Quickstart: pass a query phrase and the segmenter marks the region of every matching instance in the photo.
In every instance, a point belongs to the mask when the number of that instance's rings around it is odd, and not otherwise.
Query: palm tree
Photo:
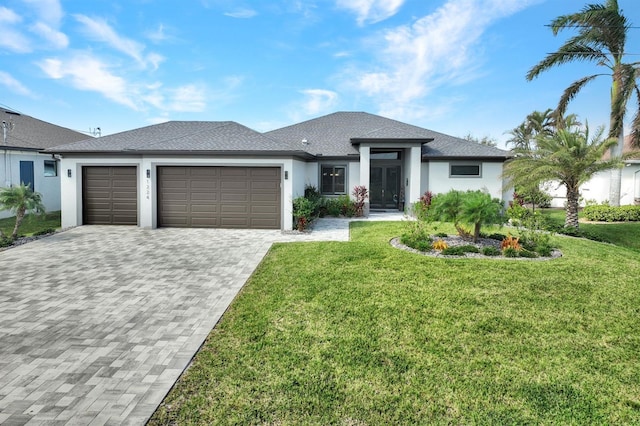
[[[44,213],[45,209],[41,198],[41,194],[36,192],[32,191],[28,185],[20,184],[22,185],[0,189],[0,208],[3,210],[8,210],[16,214],[16,220],[14,228],[10,238],[17,239],[18,231],[27,212],[33,211],[37,213]]]
[[[621,155],[624,142],[624,120],[628,101],[634,94],[638,101],[638,106],[633,122],[632,138],[634,146],[640,146],[640,92],[636,80],[640,76],[639,63],[623,63],[627,33],[630,25],[620,9],[617,0],[606,0],[604,4],[590,4],[584,7],[581,12],[561,16],[553,20],[550,26],[555,36],[565,28],[577,29],[579,34],[569,39],[555,52],[549,54],[529,71],[525,77],[530,81],[537,77],[540,73],[556,66],[575,61],[588,61],[607,70],[603,73],[594,74],[576,80],[566,89],[560,99],[556,110],[557,116],[562,117],[566,111],[568,104],[586,84],[603,75],[610,75],[612,79],[609,137],[619,141],[611,146],[611,157],[617,157]],[[610,201],[612,205],[619,205],[621,184],[621,169],[614,169],[611,176]]]
[[[515,153],[529,152],[533,148],[537,135],[544,133],[548,134],[551,133],[555,123],[552,109],[548,109],[544,112],[538,111],[534,111],[528,115],[524,121],[517,127],[513,129],[508,133],[512,135],[511,139],[506,141],[507,144],[513,144]]]
[[[511,185],[521,185],[525,186],[546,181],[556,181],[565,186],[567,194],[566,216],[565,227],[571,227],[578,228],[578,218],[579,188],[596,173],[622,166],[622,162],[619,157],[603,160],[603,154],[617,143],[616,139],[603,139],[604,128],[599,128],[593,138],[589,140],[589,129],[586,125],[584,130],[578,129],[561,129],[550,135],[539,135],[535,149],[528,155],[523,155],[509,160],[505,165],[503,175],[509,179]]]

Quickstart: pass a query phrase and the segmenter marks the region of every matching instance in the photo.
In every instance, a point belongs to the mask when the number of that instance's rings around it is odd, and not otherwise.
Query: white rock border
[[[516,257],[514,258],[506,257],[502,255],[498,256],[486,256],[481,253],[467,253],[463,256],[451,255],[442,255],[440,251],[435,250],[431,250],[428,252],[424,252],[407,246],[401,243],[399,237],[395,237],[389,241],[390,245],[395,248],[417,254],[425,256],[447,259],[463,259],[468,258],[519,261],[546,261],[556,259],[564,256],[560,250],[554,249],[550,257],[541,257],[541,256],[534,258]],[[459,237],[450,237],[452,236],[440,238],[446,241],[452,238],[463,240]],[[466,243],[478,246],[479,244]],[[452,244],[456,246],[461,244]]]

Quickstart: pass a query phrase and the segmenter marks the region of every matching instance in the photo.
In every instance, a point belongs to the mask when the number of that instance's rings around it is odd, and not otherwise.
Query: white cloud
[[[22,22],[22,17],[10,9],[0,6],[0,47],[17,53],[27,53],[32,51],[31,41],[13,26]]]
[[[346,78],[355,89],[377,100],[381,113],[400,119],[406,119],[410,115],[426,113],[427,109],[417,106],[435,87],[460,84],[476,78],[481,60],[476,48],[487,28],[498,20],[523,9],[540,0],[450,0],[434,12],[417,20],[413,24],[400,26],[386,31],[367,48],[377,53],[374,63],[368,69],[362,72],[363,66],[359,65],[357,70],[347,73]]]
[[[337,0],[336,4],[340,8],[346,9],[356,14],[358,25],[363,25],[366,23],[374,23],[382,21],[395,15],[404,3],[404,0]]]
[[[137,41],[121,36],[105,21],[99,18],[91,18],[85,15],[75,14],[75,19],[83,25],[85,33],[90,37],[94,39],[105,43],[114,49],[132,58],[145,67],[150,64],[155,69],[158,65],[164,59],[161,55],[153,53],[144,55],[145,46]]]
[[[5,7],[0,6],[0,23],[6,23],[13,24],[18,23],[22,21],[22,18],[12,10]]]
[[[171,99],[170,103],[168,107],[171,111],[182,112],[200,112],[205,110],[206,106],[206,102],[205,91],[199,85],[191,84],[172,89],[170,93]]]
[[[51,27],[43,22],[38,22],[31,27],[31,31],[39,35],[44,39],[48,41],[49,44],[55,48],[59,49],[63,49],[67,47],[69,43],[68,37],[63,33]]]
[[[31,90],[30,90],[8,73],[0,70],[0,84],[5,86],[11,91],[18,94],[31,97],[36,97]]]
[[[166,30],[164,24],[159,24],[157,28],[154,30],[148,31],[144,34],[148,39],[155,43],[160,43],[171,38],[166,34]]]
[[[59,27],[64,14],[60,2],[57,0],[23,0],[23,2],[31,6],[37,13],[40,18],[40,20],[54,27]]]
[[[338,93],[329,90],[319,89],[307,89],[299,92],[305,95],[305,99],[302,103],[301,107],[306,115],[317,115],[329,111],[334,107],[338,100]]]
[[[250,9],[240,9],[230,12],[224,13],[225,16],[227,16],[235,18],[246,19],[254,17],[258,14],[256,10]]]
[[[76,54],[67,59],[63,60],[55,58],[51,58],[41,61],[38,65],[49,77],[54,79],[65,80],[75,88],[81,90],[98,92],[107,98],[115,102],[135,110],[140,109],[134,100],[136,97],[136,90],[122,78],[112,73],[107,64],[104,63],[98,59],[87,54]]]

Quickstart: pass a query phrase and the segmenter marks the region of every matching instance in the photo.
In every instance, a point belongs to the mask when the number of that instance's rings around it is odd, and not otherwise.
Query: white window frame
[[[44,160],[44,177],[57,177],[58,175],[58,164],[56,160]],[[48,168],[47,167],[48,164],[53,166],[53,174],[47,173]]]

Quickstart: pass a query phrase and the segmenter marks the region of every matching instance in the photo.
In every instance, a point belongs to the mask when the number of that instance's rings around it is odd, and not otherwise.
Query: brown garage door
[[[88,166],[82,168],[83,178],[83,224],[106,225],[137,225],[137,167],[100,167]]]
[[[280,229],[281,225],[280,214],[281,209],[280,168],[252,167],[183,167],[167,166],[158,168],[158,225],[166,227],[254,228],[261,229]]]

